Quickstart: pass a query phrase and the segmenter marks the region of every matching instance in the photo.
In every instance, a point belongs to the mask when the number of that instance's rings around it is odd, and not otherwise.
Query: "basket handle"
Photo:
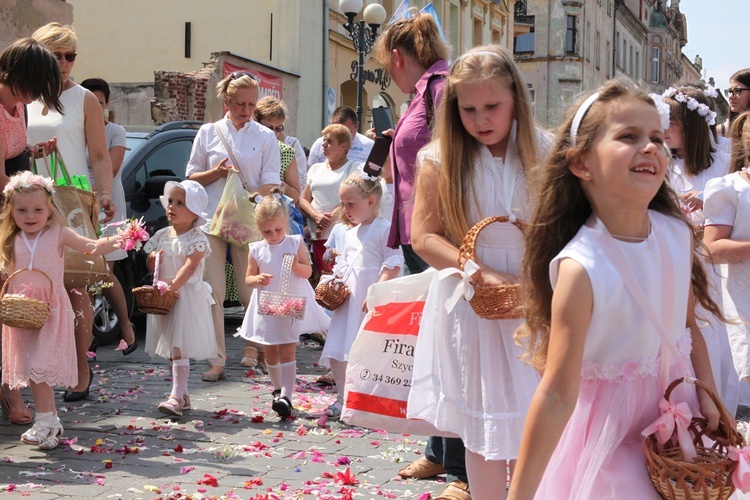
[[[492,223],[499,223],[510,222],[522,232],[525,232],[526,223],[515,217],[516,216],[493,216],[484,218],[472,227],[465,236],[462,241],[459,249],[458,264],[461,270],[464,270],[465,263],[469,260],[476,261],[477,257],[476,250],[476,241],[480,232]]]
[[[684,382],[693,384],[707,393],[714,403],[719,411],[720,415],[720,420],[723,428],[730,429],[729,436],[725,436],[731,446],[738,447],[742,447],[744,444],[742,437],[730,424],[733,419],[716,393],[702,381],[694,377],[682,377],[671,382],[665,391],[664,398],[669,402],[672,391],[679,385]]]
[[[291,270],[294,260],[295,255],[290,253],[285,253],[283,256],[280,279],[281,283],[280,292],[285,294],[289,294],[290,287],[291,281]]]
[[[8,277],[0,290],[0,297],[5,296],[8,285],[12,278],[18,274],[25,271],[31,271],[39,273],[43,275],[49,282],[49,295],[51,300],[53,289],[53,283],[47,274],[42,271],[37,269],[32,269],[24,268],[18,270],[14,272]]]

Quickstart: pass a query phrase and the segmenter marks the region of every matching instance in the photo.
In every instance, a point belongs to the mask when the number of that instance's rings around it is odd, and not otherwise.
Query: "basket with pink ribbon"
[[[306,306],[306,297],[289,293],[291,282],[291,270],[295,255],[286,253],[283,257],[280,279],[281,288],[279,292],[268,291],[266,290],[260,291],[258,298],[258,314],[290,318],[293,319],[304,319]]]

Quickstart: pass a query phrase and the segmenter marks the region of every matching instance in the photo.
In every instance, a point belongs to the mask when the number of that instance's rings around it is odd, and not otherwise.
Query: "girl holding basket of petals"
[[[278,188],[274,188],[267,197],[256,196],[255,218],[263,240],[250,244],[246,282],[253,290],[251,300],[238,334],[247,340],[263,345],[267,364],[267,370],[273,386],[273,397],[272,408],[282,419],[292,414],[292,399],[296,377],[296,349],[300,334],[326,331],[331,321],[315,300],[315,294],[308,280],[312,273],[312,266],[301,235],[288,235],[289,219],[287,207]],[[275,293],[279,300],[264,300],[264,292]],[[289,291],[281,295],[285,288]]]
[[[58,446],[63,429],[55,407],[53,387],[74,385],[78,377],[74,331],[74,314],[63,283],[63,251],[66,246],[91,255],[103,255],[116,249],[121,242],[115,236],[92,241],[64,226],[52,200],[54,189],[52,180],[27,171],[12,177],[3,191],[6,201],[0,219],[0,268],[9,275],[7,286],[9,293],[19,298],[41,299],[50,304],[49,313],[43,326],[32,330],[8,326],[8,317],[2,329],[3,345],[3,383],[14,389],[30,386],[36,409],[34,425],[22,435],[21,441],[45,450]]]

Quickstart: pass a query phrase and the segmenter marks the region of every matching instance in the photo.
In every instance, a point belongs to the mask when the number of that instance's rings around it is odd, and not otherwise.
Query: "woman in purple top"
[[[411,245],[411,223],[416,156],[419,150],[429,142],[432,136],[431,125],[435,110],[441,98],[445,75],[450,70],[447,62],[451,50],[444,41],[432,16],[414,12],[411,16],[397,22],[385,30],[378,39],[373,55],[379,62],[387,67],[392,79],[403,93],[415,95],[407,110],[401,117],[393,135],[390,157],[393,175],[395,199],[393,217],[388,243],[391,248],[402,246],[406,265],[410,273],[421,272],[428,267],[413,251]]]
[[[431,127],[434,115],[442,96],[445,76],[449,70],[450,49],[441,36],[433,17],[413,10],[411,15],[387,28],[378,39],[373,54],[380,63],[387,67],[392,79],[403,93],[415,95],[392,134],[393,140],[390,155],[394,185],[395,202],[391,228],[387,245],[392,248],[402,247],[406,266],[410,274],[419,273],[429,267],[411,248],[411,220],[413,208],[413,190],[416,173],[415,165],[417,154],[432,138]],[[426,478],[447,472],[447,488],[438,498],[470,500],[470,496],[464,458],[465,451],[461,439],[430,437],[424,455],[398,473],[405,478]]]

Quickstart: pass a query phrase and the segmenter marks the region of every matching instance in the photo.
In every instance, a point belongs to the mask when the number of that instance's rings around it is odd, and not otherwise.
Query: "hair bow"
[[[379,176],[373,176],[368,174],[363,170],[359,172],[361,173],[360,174],[363,179],[368,180],[373,182],[377,182],[379,180]]]
[[[678,443],[683,453],[683,456],[686,461],[691,461],[698,455],[689,432],[688,428],[693,416],[691,410],[685,402],[675,404],[662,398],[659,404],[662,414],[655,422],[642,431],[644,437],[656,434],[657,441],[662,445],[669,441],[676,430]]]
[[[730,446],[728,449],[728,457],[732,460],[738,462],[738,464],[732,476],[734,486],[744,493],[750,492],[750,447],[747,446],[740,449]]]
[[[463,296],[466,301],[470,301],[474,295],[474,290],[472,276],[481,269],[473,260],[467,260],[464,266],[464,270],[452,267],[438,271],[438,279],[442,281],[447,278],[456,274],[460,275],[460,281],[456,286],[453,293],[448,299],[445,304],[445,308],[448,313],[452,312],[458,302],[459,298]]]
[[[258,194],[256,194],[253,198],[253,202],[256,204],[260,203],[263,197],[262,195]]]

